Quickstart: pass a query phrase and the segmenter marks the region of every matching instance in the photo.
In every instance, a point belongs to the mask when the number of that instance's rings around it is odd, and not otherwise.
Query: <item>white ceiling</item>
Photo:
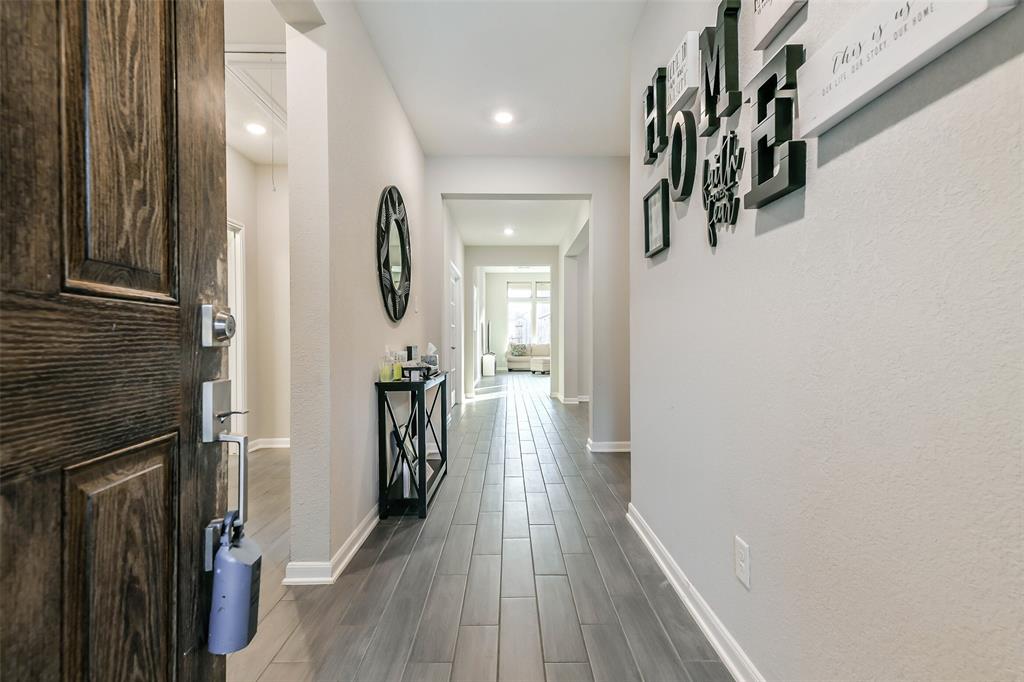
[[[584,200],[554,199],[446,199],[450,217],[467,246],[520,246],[559,245],[571,231],[579,227],[581,216],[585,216],[588,202]],[[514,236],[506,236],[503,232],[506,225],[514,228]]]
[[[283,55],[240,55],[227,54],[226,59],[225,88],[226,128],[227,143],[256,164],[287,164],[287,145],[286,74]],[[257,123],[265,127],[267,132],[260,136],[254,136],[245,129],[248,123]]]
[[[226,131],[227,143],[256,164],[287,164],[287,126],[285,48],[285,24],[270,0],[225,0],[225,49]],[[259,123],[267,129],[266,135],[254,136],[246,131],[246,125],[252,122]]]
[[[278,12],[269,0],[224,0],[225,30],[225,42],[227,50],[239,50],[256,49],[260,50],[273,49],[283,52],[285,48],[285,23]]]
[[[641,0],[573,1],[538,2],[532,1],[362,0],[356,4],[382,62],[427,155],[628,155],[629,75],[629,42],[644,5]],[[516,123],[503,129],[492,122],[493,112],[504,108],[515,113]]]

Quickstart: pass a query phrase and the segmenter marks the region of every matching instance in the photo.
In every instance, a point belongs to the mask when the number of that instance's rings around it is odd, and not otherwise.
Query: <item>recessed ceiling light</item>
[[[506,227],[505,227],[503,232],[505,236],[513,236],[514,234],[514,229],[510,226]]]
[[[247,132],[255,136],[259,136],[264,135],[267,131],[266,127],[258,123],[249,123],[245,125]]]
[[[494,114],[493,119],[497,124],[502,125],[507,125],[511,124],[514,120],[514,116],[511,112],[503,110],[499,110]]]

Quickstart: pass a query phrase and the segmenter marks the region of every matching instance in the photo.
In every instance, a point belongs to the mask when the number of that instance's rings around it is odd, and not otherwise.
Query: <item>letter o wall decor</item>
[[[396,186],[388,186],[383,191],[380,198],[376,224],[378,280],[385,309],[389,317],[396,322],[402,319],[407,309],[411,286],[411,249],[406,208],[401,194]]]
[[[669,148],[670,153],[669,166],[669,175],[670,195],[672,200],[678,202],[684,201],[691,195],[695,176],[697,150],[696,145],[696,121],[692,112],[688,110],[681,110],[676,113],[672,123]]]

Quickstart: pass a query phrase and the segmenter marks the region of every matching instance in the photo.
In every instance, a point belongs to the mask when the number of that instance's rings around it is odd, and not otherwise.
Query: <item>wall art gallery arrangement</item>
[[[653,165],[666,150],[669,154],[668,179],[662,179],[643,197],[645,256],[650,258],[670,247],[670,201],[685,202],[692,195],[697,155],[696,137],[714,137],[745,101],[753,108],[753,125],[747,141],[750,152],[750,188],[743,196],[743,209],[759,209],[806,185],[806,139],[821,135],[871,101],[1015,6],[1019,0],[870,0],[855,18],[821,46],[811,46],[809,58],[801,44],[784,44],[744,87],[739,86],[739,18],[742,0],[721,0],[716,25],[699,31],[687,31],[665,67],[658,67],[643,94],[645,134],[644,164]],[[736,131],[721,132],[718,147],[703,160],[701,190],[710,247],[717,247],[719,228],[736,223],[740,210],[740,177],[746,152]],[[819,0],[753,0],[754,49],[767,49],[803,7],[812,12]],[[690,109],[699,102],[699,121]]]

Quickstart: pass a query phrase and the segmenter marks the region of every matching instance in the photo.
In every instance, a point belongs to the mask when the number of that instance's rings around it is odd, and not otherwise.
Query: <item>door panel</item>
[[[85,672],[90,671],[93,679],[112,680],[131,679],[149,671],[155,677],[170,673],[170,643],[173,633],[171,614],[174,566],[173,468],[177,452],[177,432],[64,470],[64,541],[65,553],[64,632],[69,679],[86,679]]]
[[[68,0],[60,6],[64,168],[63,177],[66,288],[109,295],[169,301],[176,300],[175,195],[174,5],[168,2],[144,2]]]
[[[155,435],[177,428],[183,403],[180,364],[166,360],[178,354],[182,340],[178,307],[145,305],[80,296],[47,296],[5,292],[2,303],[3,324],[0,330],[3,371],[3,434],[2,478],[32,472],[44,458],[47,466],[66,466],[82,459],[82,453],[101,453],[110,441],[129,444],[142,436]],[[45,429],[46,437],[40,438],[40,429]]]
[[[95,0],[0,1],[0,247],[0,604],[0,679],[200,680],[224,678],[224,661],[205,652],[210,576],[203,572],[203,527],[224,511],[226,471],[221,445],[200,443],[200,383],[223,376],[224,351],[199,347],[199,305],[225,302],[225,238],[223,10],[219,0]]]

